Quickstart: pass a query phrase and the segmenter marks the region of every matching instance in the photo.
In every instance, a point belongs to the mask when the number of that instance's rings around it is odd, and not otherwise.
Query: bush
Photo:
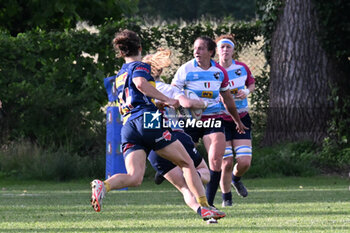
[[[305,142],[301,143],[292,143],[280,145],[272,147],[268,147],[260,148],[253,147],[253,155],[252,164],[250,170],[246,173],[245,177],[264,177],[287,176],[309,176],[319,174],[320,170],[315,166],[314,161],[316,159],[315,148],[311,142]]]
[[[100,177],[104,176],[105,158],[102,154],[95,157],[81,157],[76,154],[72,154],[66,149],[62,147],[60,148],[56,148],[52,147],[48,149],[44,149],[29,142],[22,141],[22,142],[13,143],[6,148],[1,149],[0,154],[0,171],[2,172],[2,176],[12,176],[17,178],[26,179],[53,180],[61,181],[65,180],[85,178]]]

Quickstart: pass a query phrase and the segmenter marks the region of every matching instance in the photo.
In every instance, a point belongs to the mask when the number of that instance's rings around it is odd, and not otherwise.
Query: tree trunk
[[[329,97],[333,78],[337,72],[332,64],[332,60],[328,58],[325,52],[321,47],[317,34],[319,29],[316,11],[311,0],[286,0],[283,11],[278,20],[275,32],[273,34],[271,44],[271,62],[270,85],[269,95],[270,99],[267,123],[267,128],[263,143],[267,145],[286,141],[290,142],[308,140],[318,143],[327,135],[327,122],[330,117],[330,112],[331,104]]]

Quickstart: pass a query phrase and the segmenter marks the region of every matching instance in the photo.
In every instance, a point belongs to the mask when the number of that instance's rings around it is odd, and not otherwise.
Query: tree
[[[339,77],[348,78],[342,72],[336,61],[326,51],[320,41],[320,26],[317,12],[312,0],[285,0],[274,31],[271,38],[271,55],[270,66],[271,64],[269,99],[270,99],[267,123],[267,128],[264,140],[264,144],[272,144],[277,142],[290,141],[310,140],[314,142],[321,142],[327,135],[327,127],[331,116],[330,114],[334,105],[330,98],[332,87],[339,81]]]
[[[252,20],[255,16],[255,0],[237,0],[233,1],[229,0],[222,0],[214,2],[210,0],[143,0],[139,0],[139,7],[141,15],[148,18],[159,17],[163,20],[173,20],[182,19],[188,21],[198,20],[202,17],[210,17],[219,18],[230,17],[239,20]]]
[[[106,18],[113,18],[117,20],[121,19],[123,16],[132,14],[136,12],[138,1],[122,0],[107,0],[103,1],[97,0],[78,0],[72,1],[58,0],[54,1],[50,0],[0,0],[0,29],[8,30],[12,36],[16,36],[19,33],[24,32],[37,27],[47,30],[55,29],[56,30],[61,30],[69,28],[74,28],[78,21],[87,21],[94,25],[102,24]]]

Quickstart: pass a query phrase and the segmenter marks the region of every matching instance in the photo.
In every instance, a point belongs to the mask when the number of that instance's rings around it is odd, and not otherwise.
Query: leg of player
[[[111,177],[103,182],[99,180],[95,180],[91,183],[92,189],[92,194],[91,203],[96,212],[101,212],[102,200],[107,192],[114,189],[121,189],[126,187],[130,187],[137,186],[141,185],[145,171],[146,161],[146,154],[144,150],[136,150],[131,152],[126,156],[125,161],[125,166],[127,170],[127,174],[121,174],[123,173],[116,174]]]
[[[232,185],[235,189],[238,195],[245,197],[248,195],[248,192],[241,180],[241,178],[248,170],[250,168],[252,156],[252,152],[251,141],[250,139],[236,139],[238,140],[233,140],[233,145],[235,149],[236,157],[236,163],[233,170],[232,179]]]
[[[202,183],[205,185],[210,181],[210,174],[209,169],[204,159],[203,159],[200,164],[196,167],[197,173],[200,175]]]
[[[225,154],[224,155],[222,165],[222,173],[220,182],[220,186],[222,193],[222,197],[223,201],[222,206],[224,207],[228,206],[232,206],[232,199],[231,184],[232,180],[233,162],[233,156],[232,145],[231,141],[227,141],[226,144]]]
[[[199,176],[195,168],[192,160],[188,154],[186,150],[178,140],[159,150],[155,151],[156,153],[164,158],[169,160],[181,168],[187,185],[196,198],[197,201],[201,207],[201,212],[202,218],[206,220],[212,218],[218,219],[224,217],[225,217],[225,213],[224,213],[213,208],[209,207],[207,199],[205,195],[205,191]]]
[[[209,165],[210,171],[210,180],[208,184],[207,183],[206,193],[208,200],[209,205],[213,206],[214,201],[217,190],[220,182],[221,172],[222,157],[223,157],[225,150],[225,137],[224,133],[220,132],[217,132],[209,134],[203,136],[203,141],[208,154]]]
[[[185,203],[194,211],[199,215],[202,216],[201,206],[200,206],[196,200],[195,196],[193,194],[189,189],[183,176],[183,173],[181,169],[177,166],[165,174],[164,177],[174,186],[182,193]],[[201,174],[202,180],[203,182],[203,177],[207,177],[209,179],[209,174],[208,169],[205,162],[203,160],[200,165],[196,168],[198,173]],[[207,219],[207,223],[217,223],[217,221],[215,218]],[[206,179],[205,179],[206,183],[208,180]],[[205,169],[207,170],[205,173]]]
[[[196,212],[200,215],[200,210],[197,210],[201,207],[200,206],[197,202],[195,197],[189,189],[183,176],[183,173],[181,169],[177,166],[165,174],[164,177],[175,187],[183,194],[184,200],[187,205]]]
[[[181,143],[178,140],[159,150],[155,151],[157,154],[164,158],[169,160],[178,166],[183,170],[183,174],[185,178],[187,184],[196,197],[201,197],[205,196],[203,187],[201,185],[200,179],[196,171],[192,160],[185,149]],[[207,203],[203,203],[204,206]]]

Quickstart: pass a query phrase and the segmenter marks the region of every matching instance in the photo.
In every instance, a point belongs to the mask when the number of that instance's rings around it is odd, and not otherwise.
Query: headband
[[[218,40],[217,47],[221,46],[221,44],[228,44],[232,46],[233,49],[235,45],[234,44],[230,39],[221,39],[219,42]]]

